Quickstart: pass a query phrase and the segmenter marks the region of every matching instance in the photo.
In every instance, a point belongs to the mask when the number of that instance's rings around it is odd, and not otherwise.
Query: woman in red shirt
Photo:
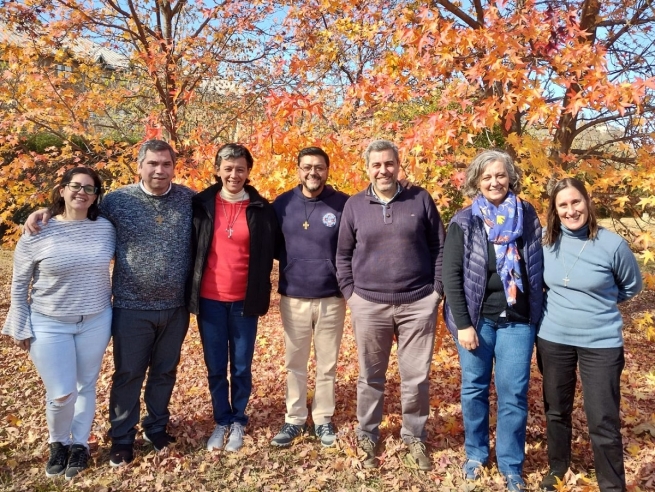
[[[268,311],[271,289],[270,275],[272,268],[278,224],[273,207],[249,183],[248,177],[253,165],[253,158],[247,148],[238,144],[227,144],[220,148],[216,156],[217,182],[193,198],[193,239],[194,261],[190,292],[189,310],[196,315],[202,342],[216,427],[207,444],[207,449],[223,449],[234,452],[243,446],[244,429],[248,421],[245,411],[252,389],[251,367],[254,351],[258,319]],[[228,359],[230,368],[230,377],[228,381]]]

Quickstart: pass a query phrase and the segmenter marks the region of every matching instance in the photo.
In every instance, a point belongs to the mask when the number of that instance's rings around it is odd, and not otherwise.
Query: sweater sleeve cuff
[[[354,289],[354,284],[351,283],[341,288],[341,291],[346,301],[352,296]]]
[[[444,292],[443,283],[440,281],[435,281],[434,285],[434,289],[439,295],[442,300],[444,296]]]

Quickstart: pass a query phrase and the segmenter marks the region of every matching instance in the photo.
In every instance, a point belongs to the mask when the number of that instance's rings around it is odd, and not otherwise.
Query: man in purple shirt
[[[443,296],[441,276],[444,228],[434,202],[427,191],[417,186],[403,187],[398,183],[399,155],[397,147],[391,141],[377,140],[369,145],[364,154],[370,185],[347,201],[342,216],[339,233],[336,260],[339,286],[351,310],[351,316],[358,352],[360,374],[357,389],[358,446],[367,455],[363,463],[365,468],[376,468],[375,448],[380,437],[379,426],[382,420],[386,373],[393,341],[396,335],[401,383],[401,400],[403,420],[401,435],[419,469],[430,470],[432,466],[425,445],[425,424],[429,415],[429,374],[434,344],[437,307]]]

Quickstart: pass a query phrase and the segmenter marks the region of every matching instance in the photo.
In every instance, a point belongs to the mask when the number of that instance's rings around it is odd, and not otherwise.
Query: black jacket
[[[276,235],[278,234],[278,222],[273,208],[266,199],[261,196],[254,187],[246,185],[245,189],[251,200],[246,209],[246,216],[250,237],[250,251],[246,292],[244,303],[244,316],[261,316],[266,314],[270,305],[271,285],[270,276],[273,264]],[[214,226],[216,195],[220,192],[223,185],[219,182],[194,196],[192,200],[193,218],[192,244],[193,260],[193,269],[187,290],[189,311],[196,315],[199,311],[200,288],[206,262],[212,243]]]

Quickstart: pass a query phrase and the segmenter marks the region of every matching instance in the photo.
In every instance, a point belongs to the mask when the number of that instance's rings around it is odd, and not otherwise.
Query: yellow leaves
[[[646,207],[650,207],[655,206],[655,196],[651,196],[649,197],[645,197],[641,198],[637,204],[637,206],[641,207],[643,211]]]
[[[502,225],[505,221],[506,220],[504,216],[498,215],[496,220],[497,224]]]
[[[648,250],[644,250],[640,255],[644,265],[646,265],[651,261],[655,261],[655,257],[652,251]]]
[[[626,196],[622,196],[616,198],[613,203],[616,207],[622,211],[624,210],[626,203],[630,202],[630,197]]]
[[[626,447],[627,452],[633,457],[638,457],[640,453],[642,448],[637,444],[636,443],[632,443]]]
[[[655,370],[651,370],[651,371],[647,373],[645,377],[650,384],[655,386]]]
[[[22,425],[22,420],[17,416],[13,414],[9,414],[6,418],[6,419],[11,426],[15,426],[18,427]]]

